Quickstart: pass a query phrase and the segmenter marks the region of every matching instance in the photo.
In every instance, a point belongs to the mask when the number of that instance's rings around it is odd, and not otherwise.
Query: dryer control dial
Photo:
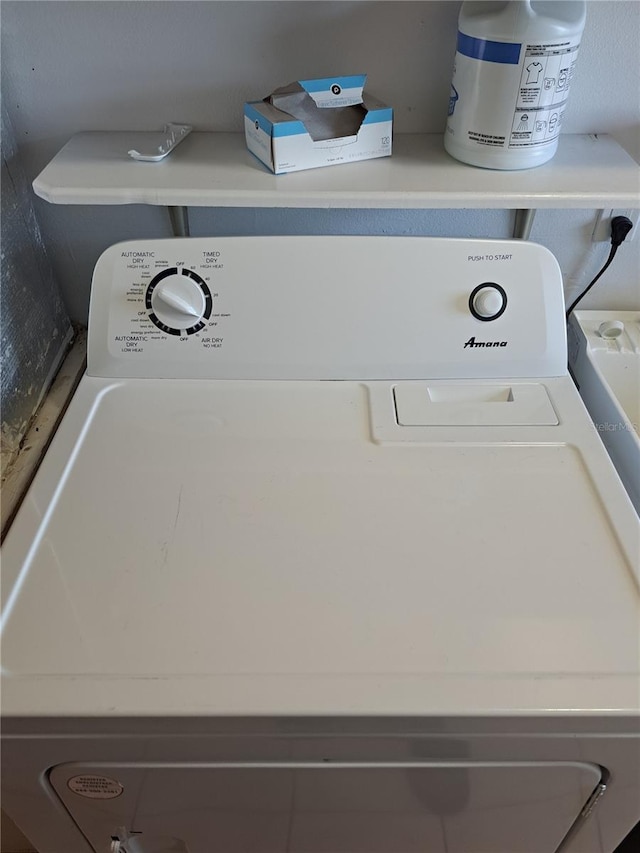
[[[491,282],[487,282],[477,286],[472,292],[469,298],[469,308],[474,317],[483,321],[490,321],[496,319],[504,313],[507,303],[507,296],[505,290],[498,284]]]
[[[204,280],[192,270],[174,267],[165,269],[153,278],[146,291],[145,304],[152,322],[165,333],[175,335],[188,335],[198,333],[205,325],[205,321],[211,315],[212,303],[211,294]]]

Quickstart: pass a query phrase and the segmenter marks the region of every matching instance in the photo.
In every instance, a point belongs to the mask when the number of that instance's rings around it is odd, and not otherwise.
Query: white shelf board
[[[133,161],[126,152],[141,145],[145,132],[87,132],[74,135],[34,181],[36,195],[57,204],[146,204],[172,206],[321,208],[625,208],[640,207],[640,167],[610,136],[562,135],[556,156],[548,163],[533,169],[507,172],[474,168],[455,161],[444,151],[441,135],[395,135],[392,157],[274,176],[246,149],[243,134],[193,132],[165,159],[157,163]]]

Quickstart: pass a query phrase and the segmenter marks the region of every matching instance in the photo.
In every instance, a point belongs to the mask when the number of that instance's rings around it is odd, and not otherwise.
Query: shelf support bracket
[[[517,209],[515,212],[515,218],[513,236],[514,239],[519,239],[528,240],[530,236],[531,231],[536,212],[536,209]]]
[[[188,210],[186,206],[168,206],[168,211],[171,223],[172,230],[175,237],[186,237],[190,236],[188,216]]]

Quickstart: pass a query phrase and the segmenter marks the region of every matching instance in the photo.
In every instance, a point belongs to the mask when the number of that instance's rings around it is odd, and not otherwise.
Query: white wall
[[[0,9],[2,20],[3,97],[16,130],[26,171],[32,179],[74,132],[91,129],[157,129],[167,120],[191,123],[200,130],[241,130],[242,102],[267,95],[275,87],[299,78],[365,71],[369,76],[369,90],[394,106],[397,132],[442,132],[445,120],[459,2],[194,2],[190,0],[121,2],[31,2],[3,0]],[[640,162],[640,1],[605,0],[588,3],[588,20],[564,131],[610,133]],[[192,233],[381,233],[510,236],[513,214],[497,211],[276,211],[191,209]],[[86,320],[90,273],[101,250],[119,239],[170,235],[165,211],[143,207],[87,208],[52,206],[37,200],[38,215],[72,318]],[[608,246],[589,242],[595,211],[553,212],[539,212],[531,238],[548,245],[559,257],[570,294],[585,284],[607,256]],[[639,307],[640,240],[621,249],[614,266],[582,306]]]

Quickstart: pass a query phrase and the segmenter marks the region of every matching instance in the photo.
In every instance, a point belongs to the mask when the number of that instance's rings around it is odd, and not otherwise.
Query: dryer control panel
[[[536,377],[566,373],[566,345],[562,283],[557,261],[544,247],[524,242],[406,237],[340,237],[259,237],[193,238],[128,242],[111,247],[100,257],[94,273],[89,328],[89,374],[100,376],[133,377],[295,379],[367,379]]]

